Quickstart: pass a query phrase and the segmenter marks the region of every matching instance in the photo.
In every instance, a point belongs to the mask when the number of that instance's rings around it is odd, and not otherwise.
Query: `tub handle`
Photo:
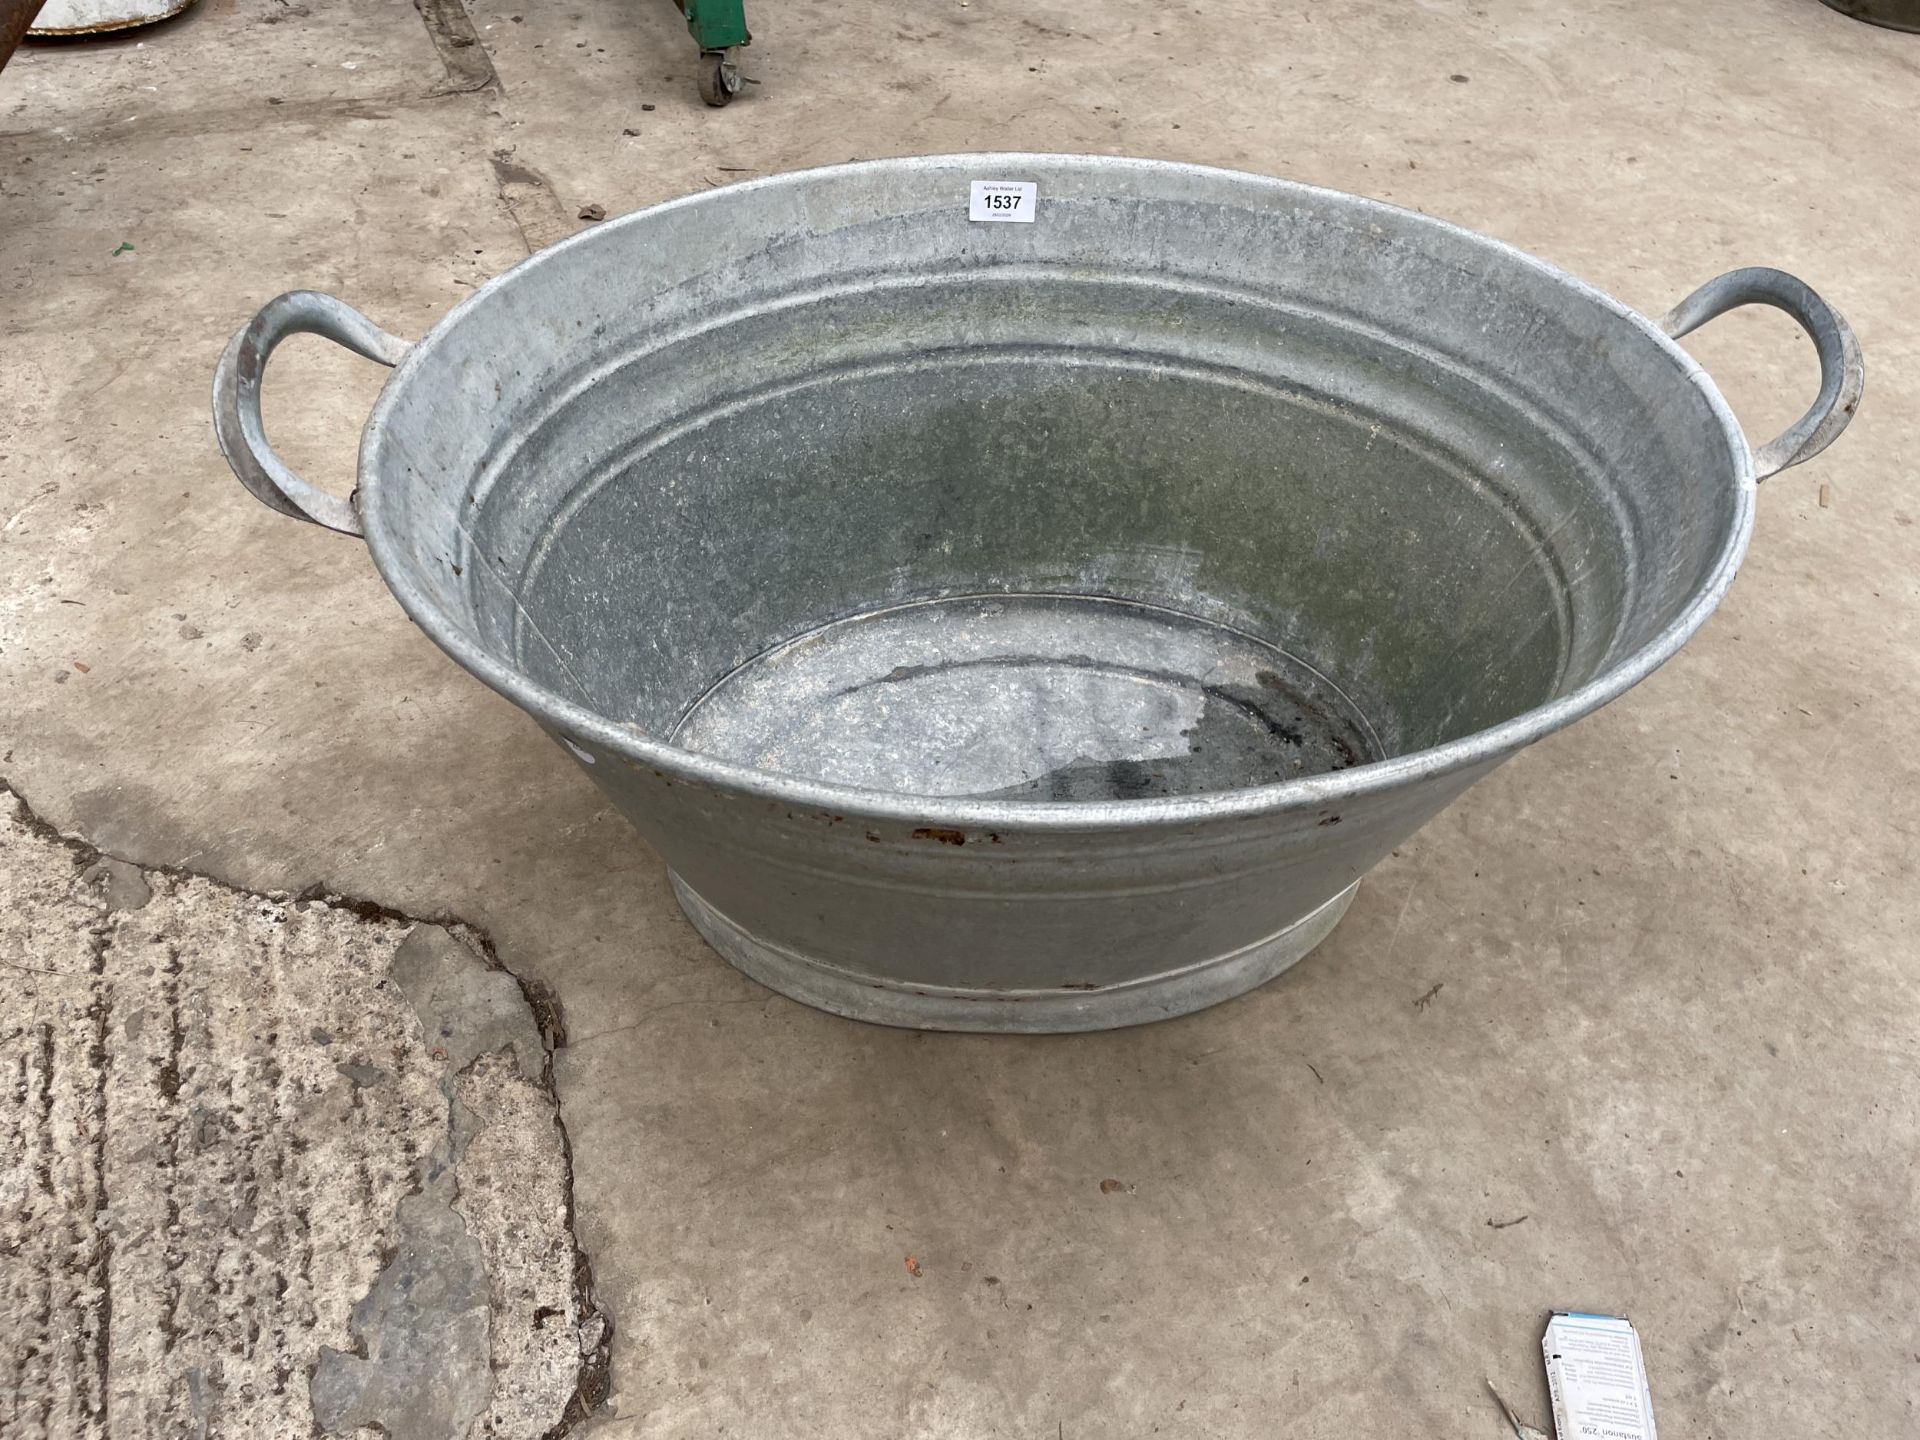
[[[1779,269],[1752,267],[1731,271],[1705,283],[1673,308],[1659,323],[1666,334],[1676,340],[1732,308],[1754,303],[1771,305],[1789,314],[1806,330],[1816,346],[1821,369],[1821,391],[1810,409],[1781,435],[1753,453],[1755,482],[1813,457],[1834,441],[1854,417],[1864,390],[1864,363],[1860,346],[1844,318],[1805,283]]]
[[[216,369],[213,394],[213,421],[218,444],[232,470],[246,489],[275,510],[352,536],[363,534],[353,503],[315,487],[299,477],[271,448],[264,433],[259,392],[268,359],[279,343],[293,334],[316,333],[384,366],[395,366],[411,347],[409,342],[386,332],[345,302],[318,291],[291,291],[268,302],[229,342]]]

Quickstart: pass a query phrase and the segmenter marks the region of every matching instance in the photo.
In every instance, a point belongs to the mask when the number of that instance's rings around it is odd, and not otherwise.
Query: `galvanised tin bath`
[[[891,160],[788,175],[681,199],[581,233],[501,275],[409,346],[334,298],[302,291],[275,299],[229,345],[215,380],[215,427],[233,469],[270,506],[364,538],[404,609],[456,660],[545,726],[663,856],[688,917],[725,957],[774,989],[850,1017],[933,1028],[1046,1031],[1121,1026],[1189,1011],[1259,985],[1328,934],[1373,863],[1503,758],[1613,699],[1673,655],[1732,583],[1752,526],[1756,481],[1817,452],[1845,426],[1862,393],[1860,354],[1842,320],[1803,284],[1774,270],[1739,270],[1707,284],[1658,324],[1537,260],[1451,224],[1353,197],[1227,171],[1113,158],[1009,154]],[[276,343],[307,330],[396,368],[366,427],[351,501],[306,486],[267,447],[258,412],[261,374]],[[1671,338],[1745,302],[1786,309],[1815,339],[1822,371],[1818,401],[1786,435],[1752,453],[1716,388]],[[1031,209],[1011,224],[969,219],[973,181],[1026,182]]]

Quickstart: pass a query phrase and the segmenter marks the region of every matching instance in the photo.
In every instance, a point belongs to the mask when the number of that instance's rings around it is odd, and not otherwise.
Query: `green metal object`
[[[683,0],[682,7],[689,30],[702,52],[720,51],[751,43],[745,17],[743,0]]]
[[[742,82],[737,63],[737,48],[751,43],[744,13],[744,0],[676,0],[701,51],[695,82],[702,99],[710,106],[724,106],[741,90]]]

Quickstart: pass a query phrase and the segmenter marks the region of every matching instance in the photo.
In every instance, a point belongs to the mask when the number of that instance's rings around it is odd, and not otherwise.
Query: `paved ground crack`
[[[431,93],[438,95],[501,89],[498,76],[487,49],[481,41],[461,0],[413,0],[447,71],[447,79]]]
[[[511,150],[499,150],[491,157],[499,197],[519,230],[530,254],[567,237],[577,228],[569,219],[551,183],[545,175],[515,160]]]

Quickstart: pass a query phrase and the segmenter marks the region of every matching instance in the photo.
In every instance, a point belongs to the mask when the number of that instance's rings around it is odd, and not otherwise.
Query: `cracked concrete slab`
[[[488,1291],[481,1248],[448,1197],[430,1189],[401,1201],[395,1229],[395,1257],[382,1269],[372,1290],[355,1307],[350,1321],[355,1350],[323,1349],[309,1385],[313,1419],[320,1431],[339,1436],[367,1429],[410,1440],[446,1440],[467,1435],[491,1397],[488,1370],[489,1311]]]
[[[461,934],[345,902],[250,894],[190,874],[149,872],[66,841],[36,824],[10,792],[0,791],[0,957],[9,996],[0,1031],[0,1432],[23,1436],[355,1434],[374,1427],[397,1440],[558,1434],[597,1398],[608,1330],[572,1241],[567,1151],[547,1079],[549,1059],[532,1011],[514,983]]]

